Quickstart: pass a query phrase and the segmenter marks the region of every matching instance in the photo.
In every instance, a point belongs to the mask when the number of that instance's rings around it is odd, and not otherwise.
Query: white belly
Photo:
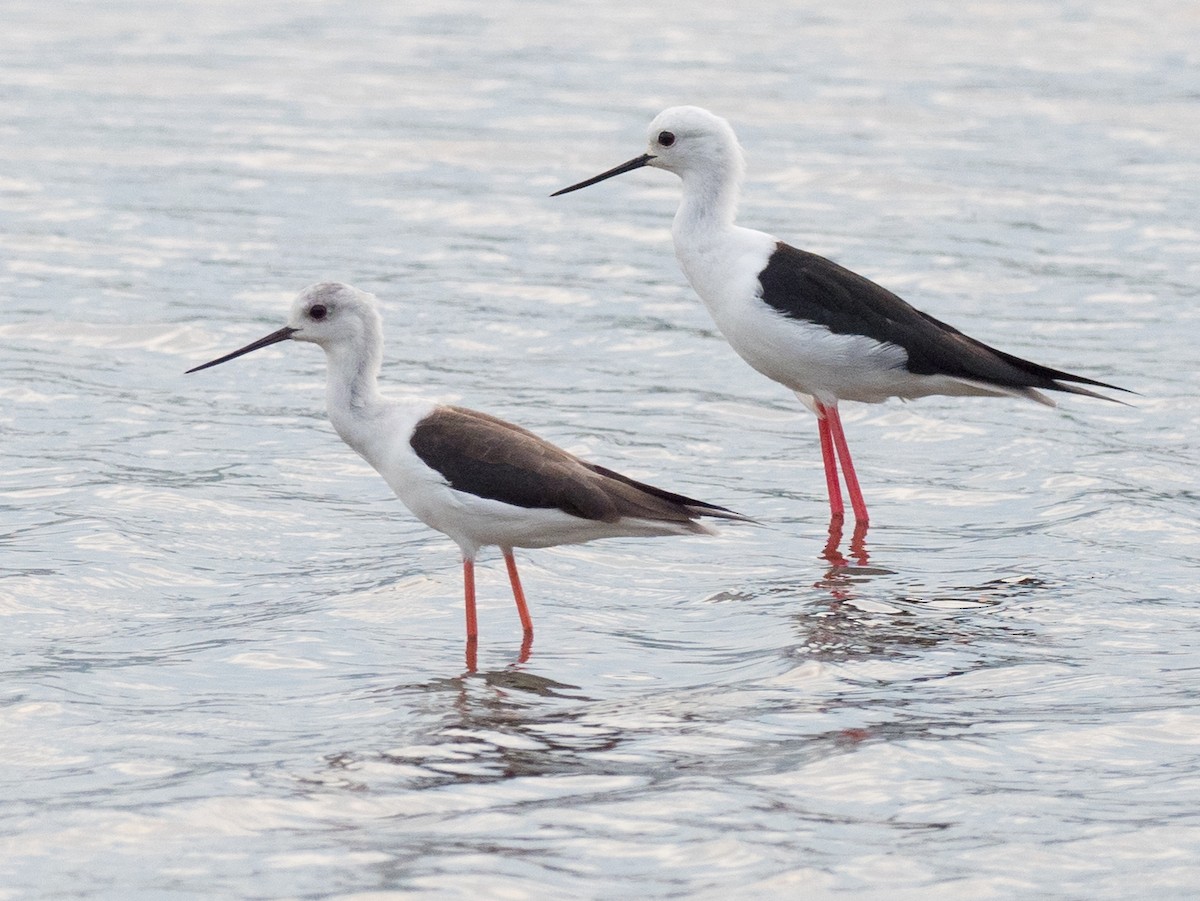
[[[908,355],[902,348],[861,336],[835,334],[825,327],[786,317],[756,298],[734,307],[729,304],[713,312],[714,321],[737,353],[759,372],[798,393],[810,395],[827,405],[841,399],[878,403],[892,396],[914,396],[919,387],[904,367]]]

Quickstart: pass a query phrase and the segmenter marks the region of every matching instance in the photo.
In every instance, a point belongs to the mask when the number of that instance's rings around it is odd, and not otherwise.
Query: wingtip
[[[1066,383],[1059,380],[1055,386],[1057,390],[1069,393],[1107,401],[1129,407],[1135,406],[1124,400],[1082,387],[1076,384]],[[1106,383],[1090,381],[1088,383],[1114,391],[1118,391],[1136,397],[1144,397],[1141,393],[1128,389]]]
[[[753,518],[729,509],[715,505],[706,505],[702,506],[692,505],[687,508],[688,512],[696,516],[740,522],[759,525],[759,521]]]

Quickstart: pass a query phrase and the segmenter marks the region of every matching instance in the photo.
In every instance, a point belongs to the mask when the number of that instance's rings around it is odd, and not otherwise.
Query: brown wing
[[[524,429],[493,416],[460,407],[438,407],[417,425],[409,442],[417,455],[457,490],[520,507],[556,509],[585,519],[612,522],[627,517],[683,522],[705,515],[741,518],[730,511],[646,485],[584,461]]]

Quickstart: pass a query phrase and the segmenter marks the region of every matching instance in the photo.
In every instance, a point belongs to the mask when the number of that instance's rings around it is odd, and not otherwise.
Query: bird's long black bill
[[[185,375],[212,367],[264,347],[289,339],[298,329],[290,327],[284,327],[248,345],[216,359],[188,370]]]
[[[645,166],[655,157],[651,154],[644,154],[598,175],[571,186],[555,192],[549,196],[554,197],[587,187],[610,178]]]

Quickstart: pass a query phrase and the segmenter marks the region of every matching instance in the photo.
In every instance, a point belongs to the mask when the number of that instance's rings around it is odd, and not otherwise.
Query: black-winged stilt
[[[382,325],[372,295],[341,283],[318,283],[303,290],[293,302],[286,326],[244,347],[188,371],[196,372],[284,340],[311,342],[325,349],[328,366],[326,398],[329,419],[342,439],[376,469],[414,516],[458,543],[463,561],[468,667],[474,670],[477,633],[473,561],[481,547],[498,546],[503,553],[525,639],[521,657],[527,656],[534,631],[513,555],[513,548],[538,548],[611,537],[714,534],[700,517],[748,521],[733,511],[657,488],[580,459],[520,427],[489,415],[460,407],[390,400],[381,395],[376,384],[382,357]]]
[[[648,152],[599,175],[554,193],[558,196],[647,165],[673,172],[683,180],[683,197],[672,226],[676,254],[685,275],[732,347],[755,369],[792,390],[816,414],[832,517],[843,516],[838,461],[856,519],[863,525],[869,518],[838,414],[839,400],[880,403],[889,397],[912,398],[930,395],[1018,396],[1054,406],[1041,390],[1054,390],[1113,400],[1077,384],[1125,391],[1117,386],[1043,366],[991,348],[909,305],[892,292],[829,260],[793,247],[768,234],[736,226],[734,220],[744,168],[743,153],[729,122],[701,108],[683,106],[666,109],[650,123]]]

